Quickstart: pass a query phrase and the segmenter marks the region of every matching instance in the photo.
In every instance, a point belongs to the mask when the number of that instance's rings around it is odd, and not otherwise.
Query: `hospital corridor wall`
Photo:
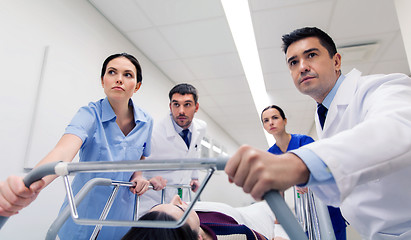
[[[3,86],[0,91],[0,103],[2,111],[0,135],[1,157],[0,179],[4,180],[11,174],[25,176],[24,168],[31,168],[54,147],[69,122],[80,107],[104,97],[104,93],[100,83],[100,73],[102,63],[106,57],[114,53],[127,52],[137,57],[142,65],[143,73],[143,85],[133,98],[136,104],[150,113],[155,121],[165,116],[168,111],[168,92],[174,84],[133,45],[122,35],[94,8],[85,0],[61,0],[57,1],[43,0],[34,1],[20,0],[1,0],[0,5],[0,24],[2,31],[0,45],[2,76],[1,81]],[[47,229],[56,216],[65,196],[62,178],[56,180],[45,189],[31,205],[9,219],[0,232],[0,239],[44,239]],[[216,139],[225,146],[227,153],[232,154],[239,145],[205,113],[200,110],[196,116],[208,122],[208,136]],[[228,193],[223,201],[241,205],[252,200],[238,188],[227,184],[231,192],[242,194],[240,198]],[[210,191],[206,194],[213,198],[214,191]],[[220,172],[221,179],[228,180]]]

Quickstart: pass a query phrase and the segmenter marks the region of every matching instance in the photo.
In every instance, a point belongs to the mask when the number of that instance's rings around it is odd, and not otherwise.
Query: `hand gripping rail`
[[[227,159],[217,158],[219,159],[207,159],[161,160],[139,161],[97,162],[86,162],[72,163],[58,162],[45,164],[34,169],[24,178],[24,182],[27,188],[34,182],[48,175],[59,175],[65,178],[66,188],[73,219],[77,224],[94,225],[126,226],[124,224],[128,226],[148,227],[165,228],[177,228],[183,225],[190,211],[197,200],[212,174],[216,170],[224,170]],[[209,169],[209,173],[201,185],[192,202],[180,220],[174,222],[152,221],[120,221],[106,220],[102,222],[99,220],[79,219],[75,207],[75,202],[68,179],[69,174],[80,172],[107,172],[165,170],[192,170],[195,169]],[[286,203],[277,190],[271,190],[264,195],[264,198],[287,233],[291,240],[302,240],[307,239],[307,237]],[[96,184],[109,184],[97,178],[96,182],[92,182],[87,188],[91,187]],[[0,229],[9,218],[0,216]]]

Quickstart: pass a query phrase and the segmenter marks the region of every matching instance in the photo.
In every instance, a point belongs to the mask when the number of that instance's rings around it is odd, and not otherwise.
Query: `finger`
[[[262,199],[263,195],[270,190],[270,189],[264,181],[258,181],[260,182],[256,182],[256,183],[252,189],[251,189],[250,193],[253,198],[258,201],[264,200]]]
[[[20,209],[26,206],[30,203],[37,197],[37,193],[36,193],[25,187],[22,178],[14,176],[12,176],[7,179],[7,182],[1,190],[1,193],[5,200],[9,202],[11,206],[12,207],[16,207]]]
[[[246,146],[241,146],[237,151],[227,162],[224,170],[228,176],[230,182],[233,182],[233,179],[236,174],[238,168],[241,160],[241,157]]]
[[[233,182],[238,186],[243,187],[245,183],[245,182],[250,175],[250,170],[253,165],[258,160],[258,156],[256,150],[250,147],[244,149],[242,154],[241,155],[240,161],[237,170],[233,179]]]
[[[149,184],[147,183],[148,184],[144,184],[142,188],[137,192],[137,195],[141,196],[141,195],[145,193],[148,189]]]
[[[1,194],[0,197],[0,215],[3,216],[8,217],[18,213],[18,209],[13,209],[11,204],[6,200],[5,199]]]
[[[135,186],[136,193],[137,195],[141,195],[147,191],[148,189],[149,183],[150,185],[149,181],[145,180],[140,180],[142,181],[138,181],[136,187]]]
[[[30,185],[30,190],[34,192],[39,193],[45,186],[45,182],[42,178],[41,180],[39,180],[35,182]]]

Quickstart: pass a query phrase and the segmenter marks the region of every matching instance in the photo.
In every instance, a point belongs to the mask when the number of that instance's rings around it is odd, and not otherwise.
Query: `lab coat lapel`
[[[329,108],[323,130],[321,131],[319,124],[318,115],[316,118],[317,129],[320,129],[321,134],[318,136],[326,137],[333,133],[334,126],[333,128],[334,121],[340,117],[345,111],[357,88],[357,82],[362,73],[355,69],[347,74],[344,80],[341,84]]]
[[[200,137],[200,132],[194,123],[195,120],[193,119],[192,123],[191,123],[193,127],[192,128],[192,133],[190,145],[189,151],[192,152],[190,151],[195,151],[198,146],[196,146],[196,144],[198,141],[199,135]]]

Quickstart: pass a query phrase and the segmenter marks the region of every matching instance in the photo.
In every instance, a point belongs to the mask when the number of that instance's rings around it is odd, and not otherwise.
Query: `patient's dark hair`
[[[198,240],[198,233],[191,229],[188,224],[184,224],[182,227],[174,229],[156,228],[140,228],[134,227],[130,229],[122,239],[123,240],[183,240],[181,239],[188,240]],[[176,221],[176,219],[166,213],[157,211],[151,211],[141,217],[139,220],[147,220],[170,221]]]

